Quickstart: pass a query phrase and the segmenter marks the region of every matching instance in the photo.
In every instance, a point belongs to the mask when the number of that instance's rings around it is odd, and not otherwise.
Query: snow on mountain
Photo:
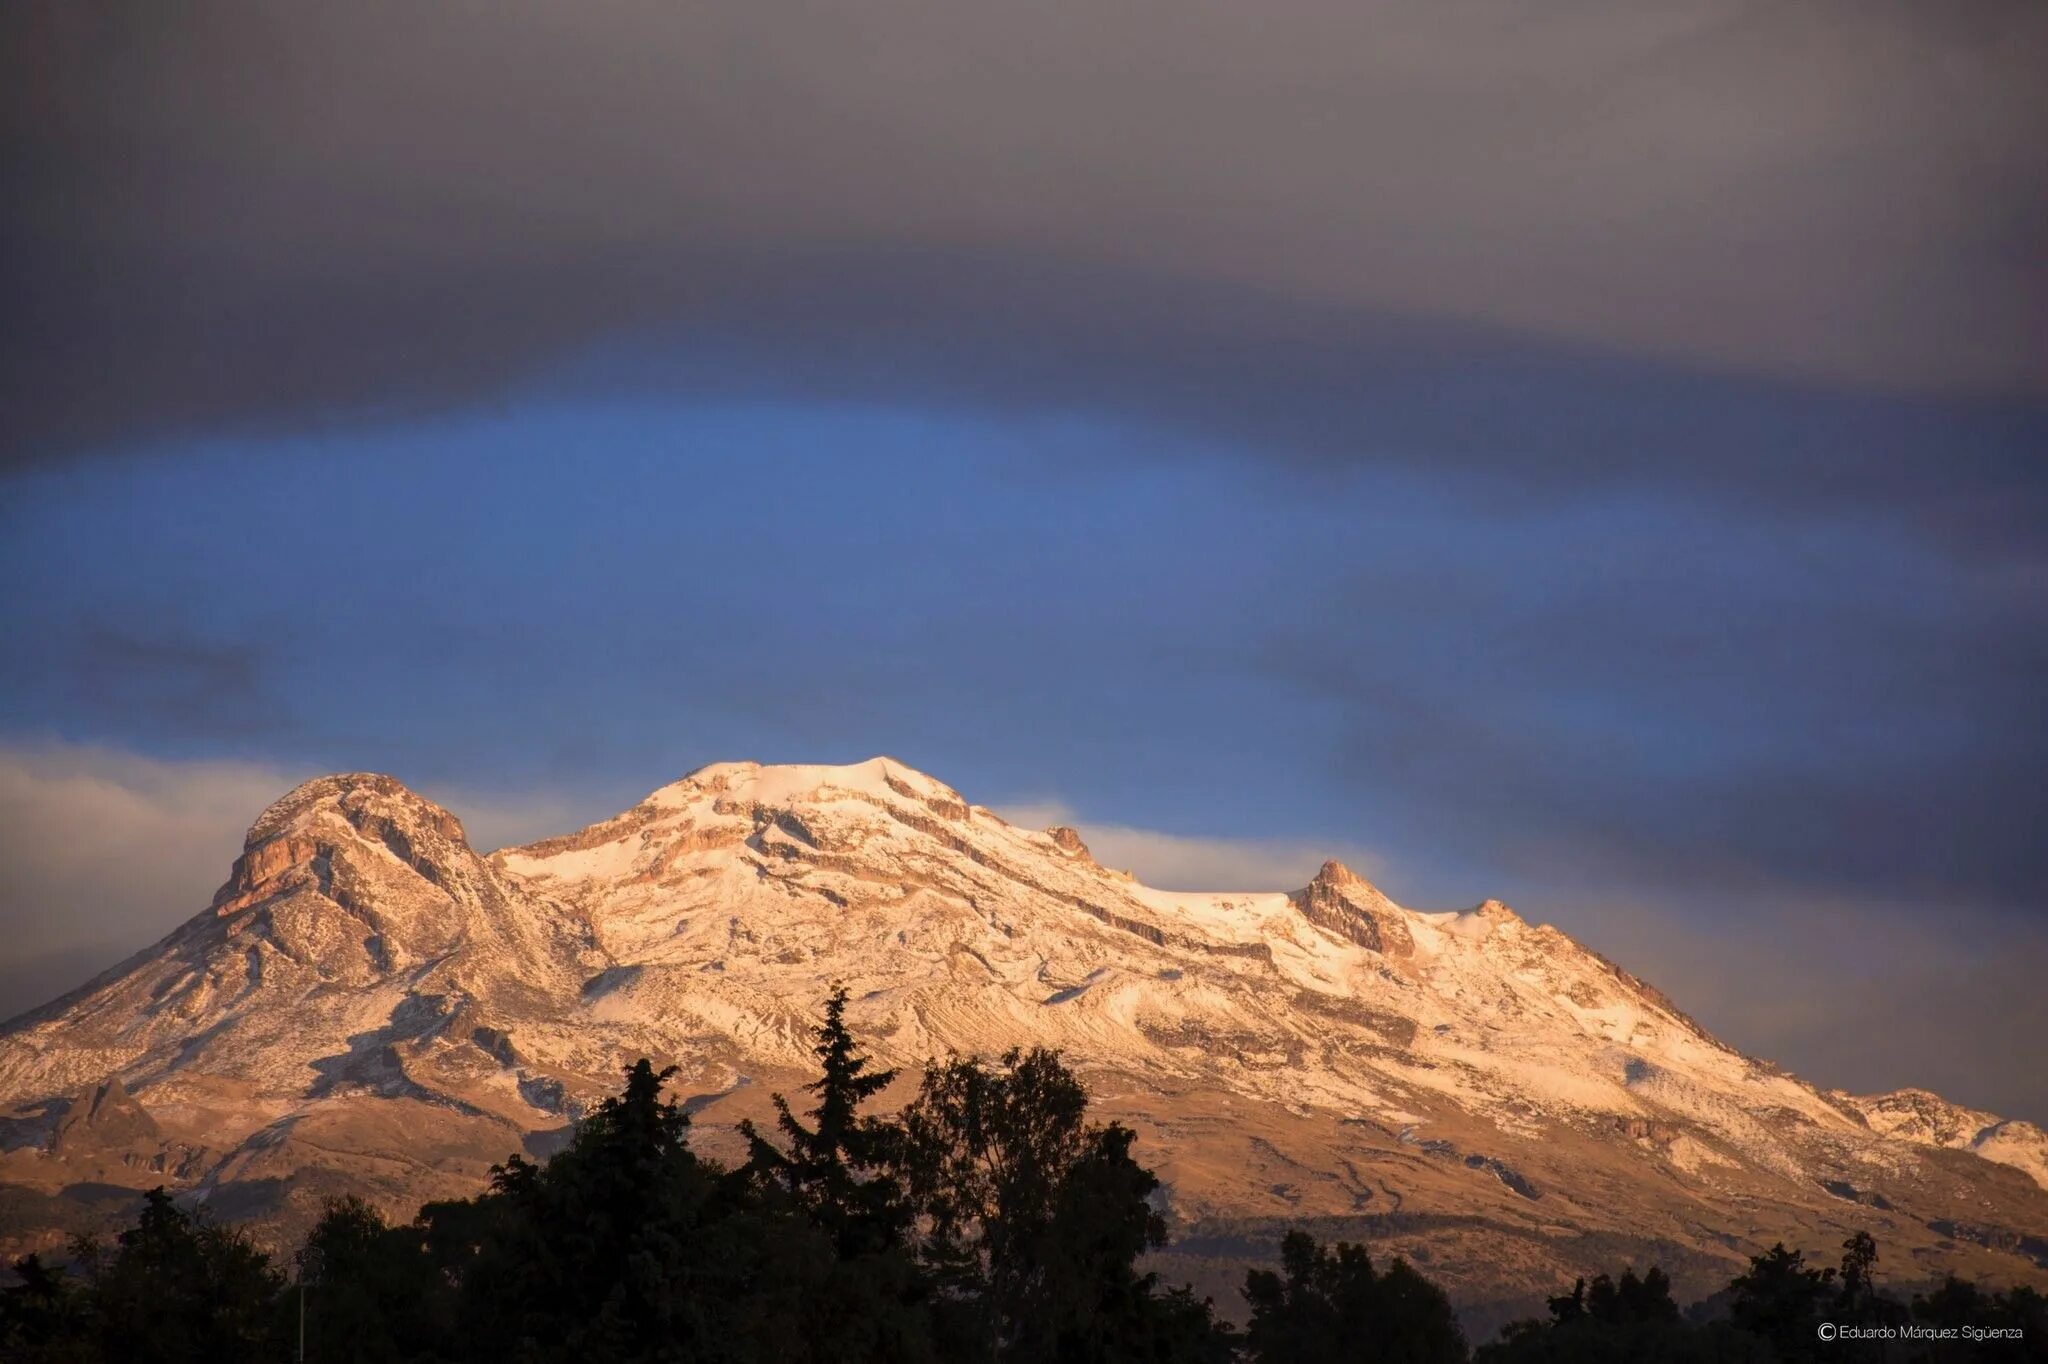
[[[214,904],[163,941],[0,1033],[0,1181],[45,1193],[51,1226],[81,1178],[186,1182],[233,1213],[290,1223],[322,1193],[356,1189],[396,1206],[475,1188],[489,1162],[518,1147],[541,1152],[640,1054],[676,1065],[707,1145],[804,1074],[809,1032],[831,981],[849,986],[853,1026],[887,1064],[1041,1044],[1063,1049],[1107,1112],[1137,1127],[1192,1247],[1206,1228],[1256,1235],[1286,1220],[1356,1218],[1471,1291],[1532,1290],[1626,1252],[1716,1273],[1744,1247],[1869,1224],[1903,1263],[2009,1277],[2048,1265],[2048,1142],[2039,1130],[1908,1091],[1867,1100],[1826,1092],[1722,1045],[1642,980],[1494,900],[1456,912],[1414,912],[1333,861],[1302,889],[1261,894],[1165,893],[1098,866],[1074,831],[1017,829],[926,775],[882,757],[848,767],[711,765],[582,831],[482,857],[453,816],[386,777],[355,774],[308,782],[262,813]],[[113,1082],[104,1141],[77,1117]]]
[[[1931,1146],[1972,1151],[1984,1158],[2015,1166],[2048,1188],[2048,1136],[2036,1125],[1954,1105],[1925,1090],[1907,1088],[1875,1096],[1849,1097],[1846,1101],[1863,1115],[1871,1129],[1890,1137]]]

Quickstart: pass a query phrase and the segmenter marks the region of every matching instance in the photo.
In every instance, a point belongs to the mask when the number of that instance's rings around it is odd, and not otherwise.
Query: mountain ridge
[[[0,1180],[60,1200],[87,1177],[122,1182],[165,1173],[226,1209],[288,1227],[324,1192],[359,1191],[394,1205],[469,1188],[508,1149],[547,1150],[637,1054],[674,1065],[708,1145],[805,1072],[815,1006],[832,980],[853,990],[852,1023],[884,1063],[909,1066],[945,1053],[1056,1045],[1089,1080],[1099,1107],[1139,1128],[1161,1166],[1179,1229],[1359,1216],[1475,1293],[1488,1272],[1530,1290],[1612,1237],[1716,1266],[1763,1236],[1877,1222],[1917,1267],[2028,1276],[2048,1266],[2048,1143],[2038,1129],[1910,1090],[1861,1097],[1820,1089],[1725,1045],[1644,980],[1495,899],[1458,911],[1412,911],[1333,859],[1295,892],[1163,892],[1098,866],[1076,831],[1018,829],[935,778],[880,757],[842,767],[712,763],[583,830],[484,854],[472,848],[455,814],[381,774],[337,774],[304,783],[263,810],[209,907],[121,966],[0,1028]],[[121,1115],[92,1140],[95,1102]]]

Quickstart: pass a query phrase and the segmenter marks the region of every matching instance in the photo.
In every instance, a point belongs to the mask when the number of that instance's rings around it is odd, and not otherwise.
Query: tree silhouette
[[[1868,1232],[1859,1230],[1843,1241],[1839,1275],[1840,1286],[1832,1308],[1832,1316],[1839,1322],[1861,1324],[1895,1323],[1906,1315],[1899,1305],[1884,1298],[1877,1292],[1873,1271],[1878,1258],[1877,1244]]]
[[[1676,1321],[1679,1316],[1678,1306],[1671,1296],[1669,1279],[1661,1269],[1654,1266],[1640,1279],[1632,1268],[1625,1269],[1618,1282],[1603,1274],[1597,1275],[1589,1286],[1584,1279],[1579,1280],[1570,1299],[1550,1299],[1553,1316],[1563,1321],[1583,1315],[1596,1322],[1611,1325],[1628,1325],[1645,1322]]]
[[[897,1075],[894,1070],[872,1071],[844,1022],[848,996],[844,986],[833,987],[814,1049],[823,1070],[820,1078],[804,1087],[817,1098],[807,1125],[796,1117],[782,1094],[772,1097],[787,1150],[766,1139],[749,1120],[739,1124],[750,1146],[749,1172],[756,1178],[784,1189],[833,1239],[843,1257],[884,1250],[899,1243],[911,1220],[897,1179],[885,1166],[896,1146],[894,1126],[860,1114],[863,1105],[887,1087]]]
[[[1570,1293],[1548,1298],[1549,1320],[1520,1320],[1503,1329],[1500,1340],[1481,1347],[1475,1354],[1480,1364],[1736,1364],[1776,1360],[1771,1347],[1721,1321],[1699,1328],[1685,1322],[1671,1293],[1669,1277],[1655,1265],[1639,1278],[1633,1269],[1625,1269],[1618,1280],[1604,1274],[1578,1279]]]
[[[449,1277],[436,1272],[423,1243],[424,1222],[391,1228],[377,1210],[357,1197],[330,1199],[306,1241],[302,1256],[321,1267],[318,1282],[308,1296],[307,1360],[312,1361],[359,1361],[363,1364],[454,1358],[457,1305]]]
[[[1748,1271],[1731,1282],[1730,1318],[1737,1327],[1770,1343],[1782,1355],[1792,1359],[1810,1353],[1817,1347],[1816,1326],[1823,1308],[1831,1302],[1835,1269],[1806,1267],[1802,1253],[1777,1243],[1766,1253],[1752,1257]]]
[[[252,1364],[280,1357],[284,1336],[280,1302],[283,1279],[243,1232],[182,1211],[161,1186],[147,1192],[137,1225],[120,1233],[111,1255],[89,1241],[78,1247],[86,1272],[93,1327],[104,1357],[144,1364]]]
[[[83,1364],[92,1359],[84,1295],[66,1274],[49,1264],[38,1254],[32,1253],[12,1262],[17,1282],[0,1291],[0,1358],[31,1364]]]
[[[1245,1340],[1248,1356],[1259,1364],[1320,1364],[1324,1361],[1369,1364],[1453,1364],[1466,1358],[1466,1347],[1445,1294],[1398,1257],[1384,1274],[1375,1273],[1365,1248],[1341,1242],[1330,1248],[1321,1247],[1307,1234],[1295,1230],[1282,1241],[1280,1273],[1258,1269],[1248,1274],[1243,1292],[1252,1314]]]
[[[1159,1295],[1155,1278],[1134,1269],[1139,1254],[1164,1242],[1164,1224],[1148,1202],[1159,1182],[1130,1156],[1135,1134],[1121,1125],[1087,1123],[1085,1090],[1053,1052],[1012,1050],[993,1066],[960,1057],[928,1070],[915,1101],[904,1111],[896,1161],[920,1222],[919,1255],[935,1286],[939,1337],[957,1357],[1086,1364],[1090,1361],[1167,1358],[1170,1347],[1195,1360],[1223,1347],[1207,1308],[1187,1295]]]
[[[1582,1276],[1576,1280],[1572,1291],[1568,1294],[1548,1297],[1547,1306],[1554,1323],[1561,1325],[1568,1322],[1579,1320],[1587,1315],[1587,1281]]]

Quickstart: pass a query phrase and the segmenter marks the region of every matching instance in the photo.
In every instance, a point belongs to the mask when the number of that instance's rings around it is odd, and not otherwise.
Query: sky
[[[0,638],[0,1014],[37,1004],[201,911],[260,808],[320,771],[386,770],[458,810],[482,847],[575,829],[708,762],[903,760],[1024,821],[1078,823],[1102,859],[1170,887],[1288,888],[1336,855],[1419,908],[1504,899],[1650,978],[1724,1039],[1828,1087],[1924,1086],[1996,1112],[2048,1122],[2048,799],[2048,162],[2048,11],[2023,0],[1507,4],[1507,0],[948,6],[495,5],[10,6],[0,21]]]

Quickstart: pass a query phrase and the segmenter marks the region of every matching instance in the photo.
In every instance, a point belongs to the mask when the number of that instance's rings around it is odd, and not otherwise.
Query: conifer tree
[[[910,1219],[897,1180],[882,1167],[893,1147],[894,1127],[863,1115],[860,1108],[894,1081],[895,1070],[872,1070],[844,1021],[849,994],[843,985],[833,986],[813,1050],[821,1065],[821,1077],[804,1087],[817,1101],[801,1121],[781,1094],[774,1095],[778,1129],[788,1145],[785,1150],[763,1136],[749,1120],[739,1125],[749,1144],[749,1171],[755,1178],[784,1188],[833,1238],[842,1255],[849,1256],[890,1247],[899,1241]]]

